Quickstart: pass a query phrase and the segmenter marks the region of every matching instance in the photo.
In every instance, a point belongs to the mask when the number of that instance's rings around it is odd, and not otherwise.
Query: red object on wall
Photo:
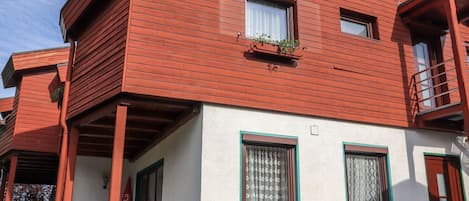
[[[130,177],[129,177],[127,182],[125,190],[122,197],[122,201],[131,201],[133,200],[132,195],[131,179]]]

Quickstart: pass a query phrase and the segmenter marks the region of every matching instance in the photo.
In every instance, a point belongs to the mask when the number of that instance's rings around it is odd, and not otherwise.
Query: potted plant
[[[298,54],[299,46],[299,40],[290,40],[286,39],[278,41],[271,40],[270,36],[266,34],[262,34],[251,42],[250,51],[251,53],[255,53],[268,54],[289,59],[297,60],[301,58],[301,54]]]

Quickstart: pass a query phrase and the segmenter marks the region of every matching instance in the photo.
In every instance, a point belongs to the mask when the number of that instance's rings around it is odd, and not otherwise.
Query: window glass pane
[[[349,199],[349,201],[382,201],[382,193],[381,174],[386,174],[380,172],[380,157],[374,156],[366,156],[362,155],[346,154],[347,183]]]
[[[271,40],[276,41],[287,39],[288,35],[287,26],[287,11],[286,7],[269,2],[257,0],[251,0],[247,1],[246,22],[246,35],[252,38],[256,38],[264,34],[270,36]]]
[[[288,148],[273,147],[249,145],[246,145],[245,177],[246,181],[246,201],[261,201],[265,200],[278,201],[288,201],[288,160],[287,156]]]
[[[439,196],[445,197],[446,196],[447,196],[445,181],[445,178],[443,174],[437,174],[437,178],[438,188]]]
[[[163,167],[159,167],[156,172],[156,177],[157,181],[156,186],[156,201],[162,201],[162,196],[163,180]]]
[[[368,26],[365,24],[354,22],[345,19],[341,19],[341,28],[342,32],[364,37],[369,37],[368,32]]]

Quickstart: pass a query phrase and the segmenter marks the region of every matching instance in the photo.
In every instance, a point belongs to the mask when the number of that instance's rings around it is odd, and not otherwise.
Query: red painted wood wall
[[[106,8],[99,13],[91,24],[84,29],[82,35],[78,36],[78,43],[76,53],[76,60],[73,68],[68,115],[73,116],[121,92],[123,73],[123,67],[124,61],[127,30],[128,14],[129,2],[125,0],[114,0],[107,4]]]
[[[55,49],[13,54],[12,58],[13,64],[12,69],[18,69],[14,71],[15,77],[14,77],[16,85],[16,92],[13,103],[11,116],[7,121],[7,128],[5,134],[0,137],[0,156],[12,150],[36,151],[41,152],[57,153],[60,139],[59,118],[59,109],[57,103],[51,100],[49,90],[49,86],[57,75],[57,69],[56,65],[68,62],[68,48],[59,48]]]
[[[194,100],[332,118],[370,123],[404,127],[412,126],[413,116],[409,92],[410,75],[415,74],[415,68],[410,31],[403,23],[397,13],[398,2],[394,0],[378,1],[374,0],[297,0],[298,8],[298,32],[301,46],[308,47],[296,68],[281,66],[277,72],[268,71],[269,63],[246,59],[245,53],[248,49],[249,41],[242,38],[237,40],[237,32],[245,32],[245,1],[223,0],[178,0],[131,0],[128,24],[128,34],[124,34],[127,20],[125,9],[112,11],[116,4],[126,8],[125,1],[116,1],[106,8],[78,38],[78,48],[87,48],[77,53],[78,58],[88,60],[92,65],[78,64],[74,70],[74,80],[81,76],[79,83],[92,83],[88,88],[72,83],[72,92],[71,116],[81,113],[117,93],[121,90],[125,92]],[[378,21],[380,40],[371,40],[342,33],[340,29],[340,7],[377,17]],[[114,58],[113,72],[107,69],[112,65],[95,63],[96,58]],[[114,51],[107,50],[111,43],[99,49],[88,44],[104,44],[104,41],[113,41]],[[121,61],[122,51],[126,56]],[[113,23],[102,23],[114,19]],[[465,37],[469,40],[469,33],[465,33]],[[125,41],[125,48],[119,45]],[[99,84],[93,83],[99,78]]]

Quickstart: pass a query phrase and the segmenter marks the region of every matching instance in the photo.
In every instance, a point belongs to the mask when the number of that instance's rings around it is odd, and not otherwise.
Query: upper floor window
[[[388,184],[386,159],[388,150],[385,148],[365,147],[350,145],[345,145],[346,172],[347,194],[349,201],[384,201],[389,200],[389,189]]]
[[[295,39],[295,31],[294,8],[294,4],[290,3],[286,1],[278,0],[275,1],[271,0],[247,0],[246,19],[246,36],[249,38],[257,38],[263,36],[269,37],[271,41],[291,40]]]
[[[340,10],[341,18],[340,23],[342,32],[362,37],[374,39],[379,39],[379,37],[376,17],[371,16],[359,13],[341,8]]]
[[[267,136],[251,135],[243,134],[243,141],[243,197],[242,201],[261,201],[265,200],[280,201],[296,201],[296,161],[295,152],[297,141],[296,139],[271,137]]]

